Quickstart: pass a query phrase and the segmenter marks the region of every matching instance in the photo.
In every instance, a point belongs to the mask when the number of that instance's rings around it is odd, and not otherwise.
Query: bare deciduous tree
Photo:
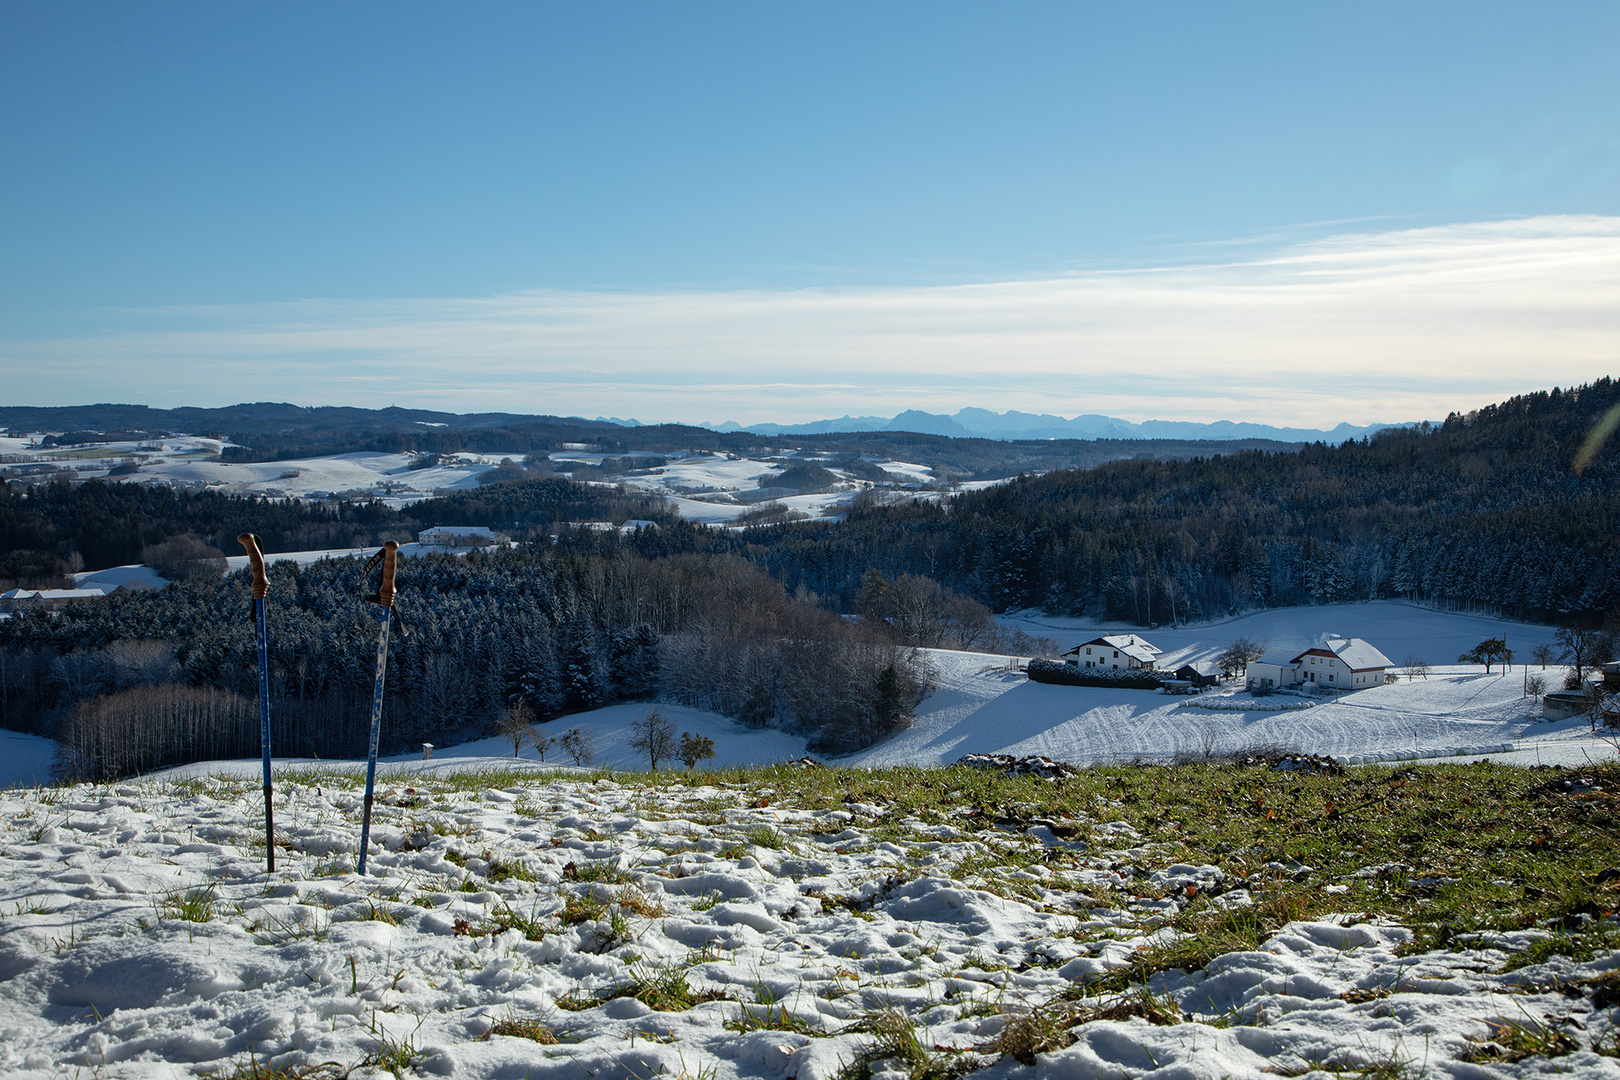
[[[577,727],[564,733],[558,741],[562,749],[569,754],[577,766],[583,766],[592,763],[596,757],[594,742],[589,732]]]
[[[627,745],[648,754],[652,771],[657,771],[659,761],[673,756],[676,749],[676,730],[673,724],[657,710],[649,710],[644,718],[631,724],[634,735]]]
[[[1217,666],[1228,679],[1245,672],[1249,663],[1261,660],[1269,646],[1269,642],[1259,642],[1245,635],[1234,640],[1216,657],[1215,662]]]
[[[1572,667],[1576,682],[1583,680],[1586,667],[1602,663],[1612,649],[1612,642],[1604,632],[1587,628],[1563,627],[1556,632],[1555,639],[1562,652],[1561,659]]]
[[[521,699],[511,703],[505,711],[497,720],[496,727],[499,735],[512,741],[514,752],[514,758],[518,757],[523,745],[534,740],[538,736],[533,726],[534,720],[533,710]]]

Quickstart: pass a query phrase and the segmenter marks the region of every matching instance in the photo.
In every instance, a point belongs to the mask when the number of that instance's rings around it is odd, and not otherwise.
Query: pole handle
[[[245,532],[238,536],[238,541],[246,549],[251,566],[253,577],[252,595],[254,599],[262,599],[266,596],[268,586],[264,560],[258,537],[251,533]]]
[[[383,545],[381,578],[377,595],[377,602],[385,607],[392,607],[395,592],[394,582],[397,564],[397,551],[399,546],[397,542],[390,540]]]

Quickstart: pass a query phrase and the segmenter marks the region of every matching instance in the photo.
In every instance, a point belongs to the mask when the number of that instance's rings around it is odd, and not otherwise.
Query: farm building
[[[1162,651],[1138,635],[1123,634],[1100,637],[1081,643],[1062,655],[1065,662],[1073,666],[1090,667],[1127,668],[1153,670],[1158,656]]]
[[[1386,669],[1392,665],[1387,657],[1364,639],[1333,637],[1291,657],[1271,656],[1248,666],[1248,685],[1255,687],[1277,688],[1297,686],[1319,686],[1337,690],[1354,690],[1384,684]]]
[[[0,607],[12,611],[40,610],[57,611],[69,603],[81,601],[102,599],[116,589],[96,588],[72,589],[49,589],[31,590],[16,588],[0,594]]]
[[[1188,682],[1195,688],[1214,686],[1219,683],[1221,676],[1220,670],[1212,661],[1201,661],[1194,663],[1184,664],[1173,672],[1175,680]]]
[[[472,547],[490,546],[506,538],[487,527],[459,526],[439,526],[423,530],[418,533],[418,542],[425,546]]]

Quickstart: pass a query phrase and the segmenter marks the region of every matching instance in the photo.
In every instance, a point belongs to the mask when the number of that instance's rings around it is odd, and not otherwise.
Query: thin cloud
[[[117,399],[167,405],[226,403],[276,388],[276,396],[311,404],[359,404],[352,379],[379,380],[394,400],[452,409],[631,415],[647,419],[789,421],[916,408],[951,412],[965,405],[1055,413],[1107,413],[1131,418],[1236,419],[1313,426],[1437,416],[1535,387],[1582,382],[1611,372],[1620,353],[1620,217],[1563,216],[1338,236],[1229,262],[1083,273],[1047,280],[929,287],[616,293],[542,290],[480,298],[366,301],[324,300],[126,312],[104,335],[2,342],[12,400],[45,404]],[[233,389],[227,372],[255,369],[261,380],[252,393]]]

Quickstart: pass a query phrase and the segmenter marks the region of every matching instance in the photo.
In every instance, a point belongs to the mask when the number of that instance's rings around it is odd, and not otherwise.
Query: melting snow
[[[1613,968],[1616,957],[1492,974],[1534,935],[1505,935],[1463,951],[1399,956],[1407,930],[1359,915],[1287,925],[1257,951],[1223,955],[1198,972],[1155,975],[1145,990],[1186,1017],[1161,1027],[1130,1016],[1129,1002],[1076,1029],[1076,1041],[1025,1066],[992,1050],[1002,1026],[1080,989],[1157,934],[1146,920],[1173,913],[1189,893],[1225,890],[1222,872],[1143,841],[1128,820],[1097,821],[1078,807],[1059,837],[1009,824],[976,832],[844,806],[786,807],[736,785],[641,787],[552,773],[491,791],[390,774],[380,784],[368,876],[351,873],[359,795],[343,778],[315,772],[277,779],[278,870],[264,872],[259,793],[253,780],[177,778],[0,795],[0,1072],[7,1076],[187,1077],[246,1064],[360,1064],[387,1042],[411,1047],[418,1074],[482,1078],[699,1076],[815,1080],[832,1077],[869,1047],[872,1018],[902,1013],[926,1051],[1004,1076],[1242,1077],[1395,1066],[1459,1077],[1525,1074],[1538,1068],[1463,1064],[1496,1023],[1580,1023],[1587,1043],[1613,1038],[1612,1011],[1546,988]],[[1540,1063],[1587,1076],[1620,1075],[1614,1060],[1582,1050]],[[1008,854],[1055,845],[1078,858],[1056,869]],[[529,1020],[551,1029],[555,1045],[495,1032]],[[1126,860],[1146,875],[1126,877],[1114,868]]]

